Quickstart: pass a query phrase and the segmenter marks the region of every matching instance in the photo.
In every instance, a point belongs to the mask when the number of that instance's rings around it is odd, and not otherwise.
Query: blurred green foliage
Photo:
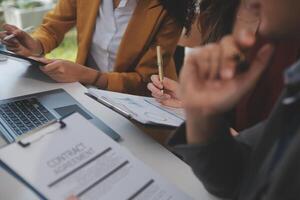
[[[32,1],[28,2],[17,2],[16,4],[16,8],[25,9],[30,9],[43,6],[44,4],[42,2],[38,1]]]
[[[45,56],[50,59],[63,59],[71,61],[75,61],[76,60],[77,50],[77,34],[75,29],[73,30],[72,30],[68,33],[66,35],[63,41],[58,48],[55,49],[50,53]]]

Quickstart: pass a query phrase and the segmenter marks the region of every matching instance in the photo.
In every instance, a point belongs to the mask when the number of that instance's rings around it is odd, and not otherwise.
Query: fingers
[[[268,45],[263,46],[259,52],[258,51],[257,55],[251,65],[251,69],[250,73],[252,73],[252,71],[257,71],[257,69],[263,70],[264,69],[265,69],[269,62],[273,54],[274,50],[274,45],[270,44],[266,44]]]
[[[219,75],[219,71],[220,63],[221,59],[220,59],[222,54],[220,46],[216,45],[211,45],[209,46],[208,47],[208,51],[210,51],[210,66],[208,70],[208,79],[212,80],[217,78]]]
[[[159,79],[159,76],[157,75],[152,75],[151,78],[152,83],[151,88],[152,90],[152,87],[156,87],[155,91],[162,90],[162,89],[167,90],[170,92],[175,93],[178,89],[179,86],[177,82],[166,77],[165,76],[162,83]],[[152,91],[151,89],[150,91]]]
[[[7,24],[6,23],[3,27],[3,28],[5,31],[6,36],[10,35],[14,35],[15,36],[9,39],[8,38],[6,39],[4,35],[5,34],[0,35],[1,38],[3,43],[5,42],[9,43],[13,40],[17,40],[16,39],[22,43],[25,40],[29,38],[31,38],[31,36],[22,30],[18,28],[15,26]],[[5,39],[7,40],[2,40]],[[7,45],[6,43],[5,45]]]
[[[153,93],[157,93],[161,91],[160,89],[156,87],[153,83],[148,83],[147,88]]]
[[[80,200],[75,196],[71,196],[66,199],[67,200]]]
[[[6,24],[4,25],[3,26],[4,31],[5,29],[6,36],[10,35],[14,35],[14,37],[12,38],[11,39],[7,39],[6,41],[13,40],[13,39],[15,37],[19,37],[22,36],[23,33],[24,32],[15,26],[7,24]],[[2,36],[4,36],[4,37],[1,37],[2,41],[5,37],[6,40],[5,36],[3,34]]]
[[[229,79],[233,78],[238,70],[237,68],[240,60],[236,58],[246,57],[245,56],[245,55],[250,48],[252,48],[255,43],[255,36],[251,33],[244,31],[242,31],[236,38],[232,36],[226,36],[221,40],[220,44],[222,48],[221,64],[220,71],[220,75],[221,79]]]
[[[204,46],[203,49],[203,51],[198,55],[198,59],[196,59],[196,64],[199,66],[197,72],[199,78],[202,79],[206,79],[206,76],[207,78],[209,72],[208,72],[210,68],[210,62],[211,62],[210,58],[210,53],[208,49],[208,46]]]
[[[196,66],[196,70],[195,69],[194,73],[196,72],[197,74],[197,78],[201,80],[214,79],[216,79],[219,75],[220,63],[222,54],[222,50],[220,45],[216,44],[208,44],[208,45],[201,47],[203,48],[198,48],[198,50],[192,51],[190,55],[191,60],[190,60],[188,65],[191,66]],[[174,88],[175,86],[177,89],[177,85],[174,84]],[[172,90],[176,91],[176,89],[175,88]]]
[[[256,38],[254,33],[244,30],[243,30],[235,37],[235,41],[240,49],[243,51],[246,51],[254,45],[256,41]]]
[[[197,57],[199,55],[202,53],[202,48],[194,48],[186,55],[184,60],[184,64],[180,73],[179,79],[181,84],[179,85],[182,87],[180,87],[184,92],[186,84],[182,84],[183,83],[197,81],[198,79],[198,74]]]
[[[226,80],[231,79],[235,76],[237,69],[238,62],[236,57],[243,54],[255,44],[255,36],[251,33],[243,31],[235,38],[232,36],[226,36],[217,44],[209,44],[202,47],[192,50],[187,56],[188,65],[196,67],[197,68],[191,69],[184,68],[188,71],[190,70],[190,77],[192,77],[192,73],[196,73],[198,79],[203,80],[211,79],[209,80],[220,78]]]
[[[58,61],[54,61],[51,63],[41,67],[40,69],[45,73],[48,74],[52,74],[63,73],[64,69],[65,68],[61,67],[60,63]]]
[[[1,41],[7,36],[8,36],[8,35],[7,31],[1,31],[0,33],[0,37]]]
[[[16,27],[16,26],[8,24],[4,24],[2,27],[5,31],[10,32],[12,32],[18,30],[20,29]]]
[[[157,99],[159,101],[165,100],[171,98],[171,96],[170,95],[163,92],[154,85],[155,84],[149,83],[147,86],[147,87],[151,92],[153,97]]]
[[[179,86],[178,82],[175,81],[171,79],[165,77],[163,80],[163,85],[164,89],[168,90],[169,91],[174,93],[178,90]]]
[[[172,99],[170,95],[166,94],[158,94],[152,93],[152,96],[159,102],[163,102],[169,100],[171,100]]]
[[[270,44],[266,44],[268,45],[263,46],[257,54],[257,55],[251,65],[249,71],[241,76],[238,80],[238,81],[243,82],[246,84],[242,87],[250,88],[254,87],[253,86],[257,81],[261,75],[267,67],[272,57],[274,50],[274,46]]]
[[[33,59],[37,61],[45,64],[49,64],[54,62],[57,60],[49,59],[48,59],[44,57],[30,57]]]
[[[151,80],[154,86],[160,89],[163,89],[163,85],[159,79],[159,76],[157,75],[152,75],[151,78]]]
[[[12,40],[8,41],[4,41],[1,43],[5,45],[7,49],[11,51],[20,49],[21,45],[20,44],[17,40]]]
[[[226,80],[230,79],[234,77],[236,71],[236,67],[237,63],[235,57],[241,53],[241,52],[238,46],[235,41],[235,39],[231,36],[227,36],[223,38],[220,43],[222,50],[222,54],[220,64],[221,62],[220,69],[220,75],[221,79],[225,79]]]

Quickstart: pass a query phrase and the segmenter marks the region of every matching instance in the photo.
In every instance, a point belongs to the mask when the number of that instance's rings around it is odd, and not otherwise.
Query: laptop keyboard
[[[29,98],[31,99],[22,100],[8,103],[0,105],[0,118],[10,127],[11,131],[8,131],[13,138],[14,139],[23,134],[29,131],[47,123],[56,118],[35,98]],[[10,141],[12,139],[6,138]]]

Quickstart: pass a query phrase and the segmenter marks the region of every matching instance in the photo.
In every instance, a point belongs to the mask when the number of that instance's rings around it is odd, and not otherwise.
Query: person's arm
[[[187,144],[186,137],[186,129],[185,125],[179,128],[170,140],[168,144],[173,152],[183,159],[188,165],[190,165],[196,176],[201,180],[208,192],[217,196],[229,198],[234,196],[238,189],[242,179],[244,170],[247,165],[252,149],[256,145],[264,130],[265,122],[264,122],[242,132],[236,137],[231,136],[230,132],[226,129],[218,134],[218,136],[203,144]]]
[[[238,71],[240,58],[244,51],[251,48],[255,43],[255,37],[243,31],[237,39],[232,36],[226,36],[218,43],[210,44],[200,48],[197,48],[188,54],[180,78],[180,94],[186,113],[186,142],[189,146],[188,152],[183,155],[189,162],[196,174],[201,180],[210,192],[220,196],[228,197],[232,197],[238,189],[238,185],[240,184],[250,150],[248,145],[238,142],[231,136],[230,129],[226,120],[226,113],[233,109],[236,105],[255,85],[259,78],[266,68],[273,53],[273,46],[269,44],[261,48],[247,70],[243,72]]]
[[[53,10],[46,14],[46,16],[44,17],[42,25],[38,27],[36,31],[32,34],[33,38],[34,38],[40,42],[43,48],[43,54],[48,53],[52,50],[56,48],[62,41],[65,35],[76,23],[76,0],[59,0],[57,4]]]
[[[158,73],[157,65],[156,52],[156,46],[159,45],[162,47],[162,52],[164,60],[164,71],[166,76],[172,79],[177,79],[176,74],[175,66],[173,60],[173,56],[182,28],[176,23],[174,19],[167,15],[166,16],[161,23],[159,29],[151,42],[150,46],[143,54],[141,58],[135,67],[132,72],[119,72],[99,73],[99,77],[95,83],[95,86],[112,91],[119,92],[138,94],[142,95],[149,94],[147,90],[147,84],[151,81],[150,79],[151,75]]]

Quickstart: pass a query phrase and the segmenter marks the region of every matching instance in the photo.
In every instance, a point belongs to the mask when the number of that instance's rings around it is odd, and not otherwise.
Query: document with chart
[[[140,161],[133,157],[129,152],[107,136],[79,114],[74,114],[63,120],[65,126],[62,127],[54,124],[46,130],[31,135],[16,143],[11,144],[1,149],[0,152],[1,165],[10,170],[10,172],[21,179],[38,194],[43,198],[49,199],[64,200],[71,195],[75,195],[81,200],[186,200],[191,198],[179,190],[161,177]]]
[[[176,127],[180,126],[184,122],[185,118],[184,114],[183,109],[179,109],[163,106],[156,102],[154,98],[145,97],[113,92],[95,89],[89,89],[88,94],[101,103],[114,110],[127,117],[135,120],[143,124],[162,125]]]

